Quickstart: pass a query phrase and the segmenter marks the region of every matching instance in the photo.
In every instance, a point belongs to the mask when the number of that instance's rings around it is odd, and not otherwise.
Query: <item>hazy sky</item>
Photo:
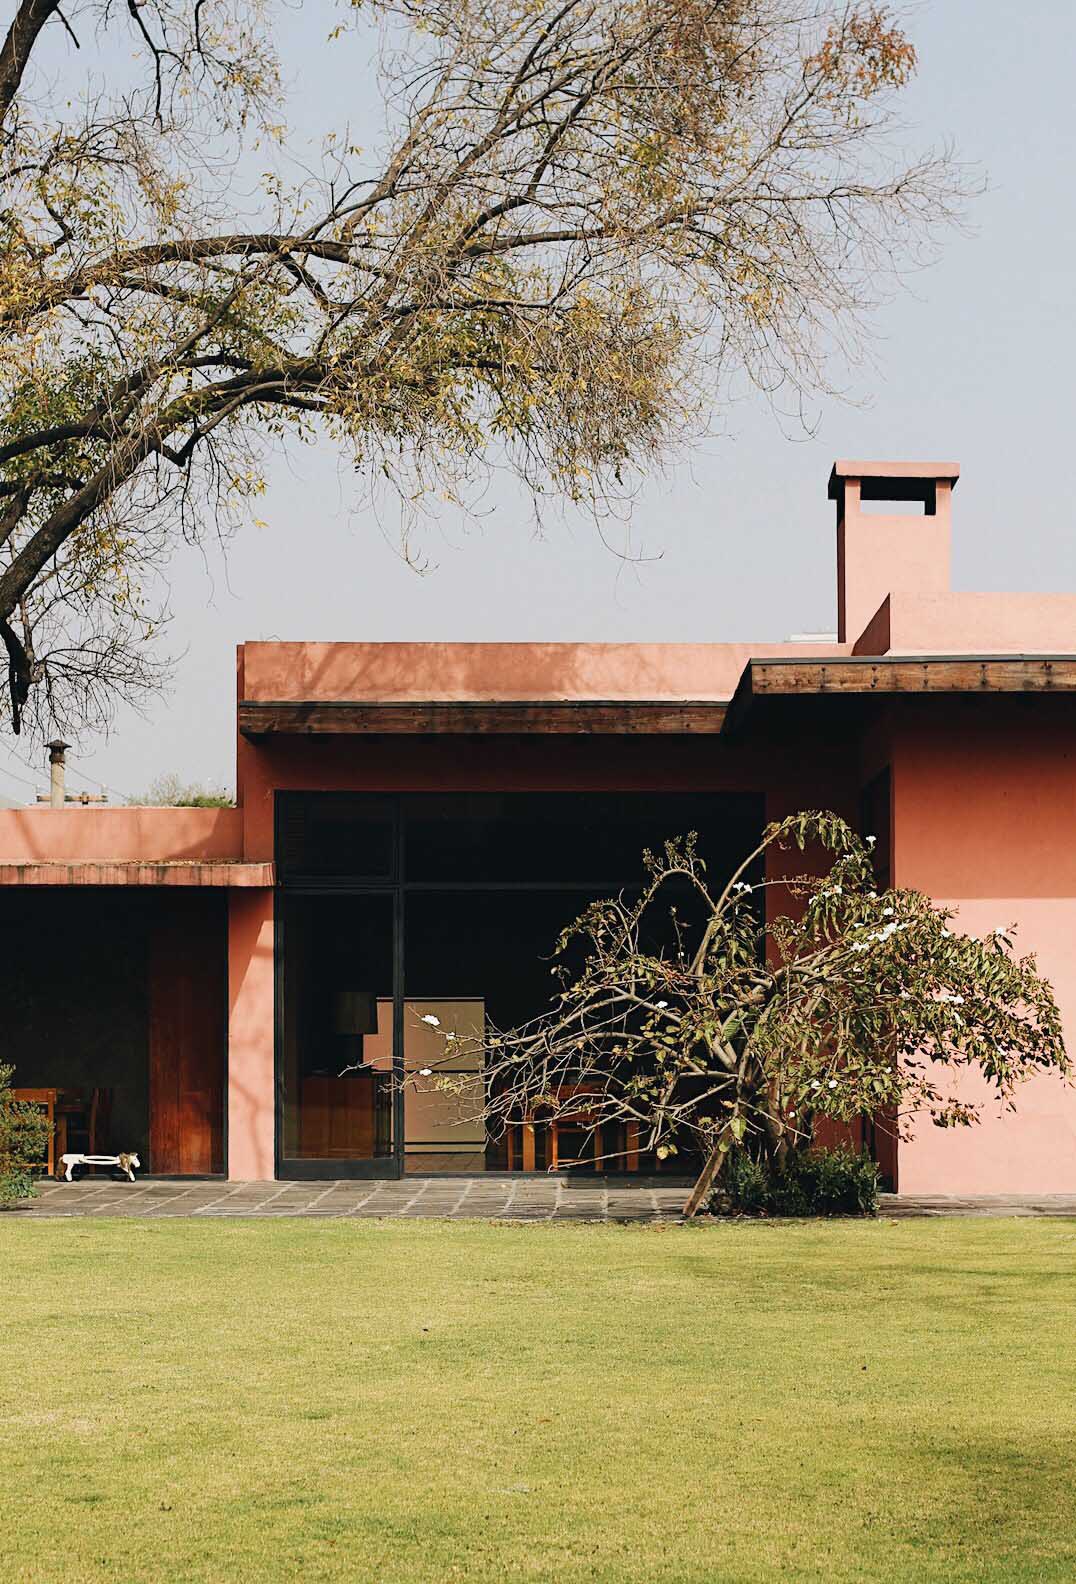
[[[912,147],[953,138],[962,157],[982,165],[990,188],[970,206],[971,235],[950,237],[942,260],[878,318],[873,363],[852,376],[849,403],[823,402],[811,439],[750,398],[721,418],[725,432],[667,479],[651,481],[634,508],[633,543],[658,559],[626,566],[583,520],[534,536],[528,506],[506,486],[497,493],[480,530],[448,516],[423,541],[437,568],[419,577],[404,564],[385,530],[356,507],[360,491],[332,451],[303,449],[273,461],[269,493],[256,508],[267,527],[246,529],[223,559],[185,548],[169,568],[175,617],[166,643],[181,652],[170,694],[152,704],[146,719],[125,710],[108,741],[88,738],[75,744],[72,766],[120,794],[141,792],[159,771],[232,785],[234,755],[234,647],[245,639],[721,640],[781,637],[835,626],[833,510],[824,493],[834,456],[956,458],[964,470],[954,500],[955,585],[963,589],[1076,590],[1072,369],[1076,367],[1073,68],[1076,63],[1076,9],[1071,0],[927,0],[910,18],[922,66],[906,101]],[[332,7],[318,2],[297,7],[285,23],[285,57],[294,76],[300,138],[339,120],[368,125],[373,83],[357,49],[325,51]],[[0,793],[32,799],[27,781],[48,779],[5,745],[0,746]]]

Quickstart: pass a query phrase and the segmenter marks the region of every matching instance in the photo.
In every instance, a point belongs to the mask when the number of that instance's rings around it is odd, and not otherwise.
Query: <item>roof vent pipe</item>
[[[70,745],[58,738],[48,743],[50,771],[50,807],[62,809],[65,805],[65,753]]]

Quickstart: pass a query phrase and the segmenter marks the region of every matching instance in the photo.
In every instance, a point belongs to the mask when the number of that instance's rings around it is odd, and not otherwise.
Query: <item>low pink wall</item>
[[[895,654],[959,655],[964,654],[1071,654],[1076,642],[1076,595],[961,592],[932,597],[894,593],[889,602],[888,647]],[[856,647],[859,652],[869,653],[881,651]]]
[[[955,928],[981,935],[999,925],[1016,924],[1015,949],[1035,953],[1059,1000],[1071,1053],[1076,1056],[1076,813],[1076,723],[1056,700],[992,700],[989,709],[955,703],[945,719],[909,707],[895,730],[893,743],[894,867],[896,884],[915,887],[957,909]],[[899,1190],[908,1193],[1076,1193],[1076,1088],[1048,1075],[1035,1077],[1017,1092],[1015,1113],[1003,1113],[992,1100],[975,1128],[943,1131],[925,1123],[899,1149]],[[962,1079],[958,1091],[978,1099],[984,1086]]]
[[[272,1180],[275,1173],[274,975],[274,899],[272,890],[234,891],[229,894],[228,986],[229,1002],[228,1043],[228,1177],[234,1181]]]
[[[78,806],[61,809],[44,807],[0,811],[0,862],[81,862],[99,860],[122,862],[219,861],[239,859],[242,855],[242,810],[236,809],[159,808],[155,807],[94,808]]]

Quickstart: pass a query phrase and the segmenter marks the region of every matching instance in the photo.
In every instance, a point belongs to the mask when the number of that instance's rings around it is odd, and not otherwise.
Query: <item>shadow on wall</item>
[[[747,660],[753,653],[812,654],[837,651],[833,644],[603,643],[532,642],[520,643],[350,643],[252,642],[243,646],[242,695],[252,699],[409,701],[414,700],[507,700],[724,699],[730,697]]]

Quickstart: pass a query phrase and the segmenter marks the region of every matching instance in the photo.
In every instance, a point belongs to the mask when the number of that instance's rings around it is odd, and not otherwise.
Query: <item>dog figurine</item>
[[[81,1168],[79,1175],[89,1166],[112,1166],[125,1173],[129,1181],[134,1182],[136,1169],[140,1169],[140,1159],[137,1153],[129,1152],[122,1152],[117,1155],[93,1155],[77,1153],[64,1153],[61,1157],[65,1181],[74,1181],[74,1170]]]

